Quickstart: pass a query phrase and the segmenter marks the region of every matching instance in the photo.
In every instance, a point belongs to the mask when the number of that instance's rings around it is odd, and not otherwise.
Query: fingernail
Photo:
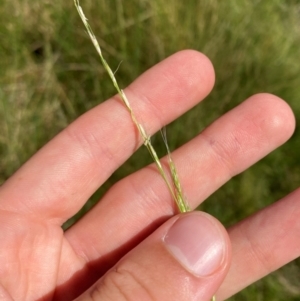
[[[218,226],[208,217],[203,214],[197,213],[188,214],[179,218],[172,226],[169,230],[164,239],[164,242],[167,248],[174,257],[190,272],[198,276],[207,276],[212,274],[220,268],[225,255],[225,248],[226,250],[225,240]]]

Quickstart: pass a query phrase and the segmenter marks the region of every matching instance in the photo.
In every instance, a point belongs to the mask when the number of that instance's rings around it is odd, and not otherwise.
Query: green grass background
[[[251,0],[233,0],[229,1],[207,0],[170,1],[158,0],[102,0],[82,1],[82,5],[99,40],[106,58],[113,70],[123,61],[116,75],[121,87],[125,87],[146,69],[173,53],[186,48],[196,49],[206,54],[214,64],[217,78],[215,88],[207,100],[196,107],[168,127],[168,137],[171,149],[178,147],[196,135],[214,120],[253,94],[259,92],[268,92],[276,94],[285,99],[293,109],[299,125],[300,113],[300,59],[300,1],[296,0]],[[72,1],[28,0],[2,0],[0,4],[0,183],[4,182],[14,171],[38,149],[79,115],[115,93],[95,51],[85,33]],[[300,182],[300,134],[298,125],[295,133],[289,142],[271,154],[244,173],[234,178],[206,201],[201,208],[217,217],[227,226],[270,204],[296,188]],[[229,299],[233,301],[242,300],[300,300],[300,261],[296,260],[290,264]],[[141,149],[119,169],[91,199],[82,212],[89,209],[110,186],[119,179],[140,168],[151,161],[145,150]],[[162,142],[154,137],[155,147],[162,148]]]

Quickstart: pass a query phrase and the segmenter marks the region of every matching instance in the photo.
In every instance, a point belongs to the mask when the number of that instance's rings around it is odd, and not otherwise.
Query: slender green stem
[[[173,183],[171,184],[158,156],[156,152],[151,143],[151,138],[146,132],[142,125],[138,121],[124,92],[119,86],[114,74],[110,67],[103,56],[100,46],[92,29],[80,5],[79,0],[74,0],[75,5],[90,38],[100,57],[101,61],[103,65],[110,77],[114,86],[116,89],[120,97],[130,114],[132,120],[139,132],[142,138],[144,143],[157,167],[160,174],[165,182],[167,186],[169,191],[177,205],[180,212],[185,212],[190,211],[189,207],[184,199],[181,189],[175,165],[171,157],[171,153],[167,144],[166,136],[164,139],[167,149],[168,153],[170,170],[172,178]]]
[[[75,5],[83,23],[89,35],[91,40],[95,47],[100,57],[102,63],[104,67],[108,73],[111,79],[113,84],[117,91],[120,97],[130,114],[132,120],[139,132],[143,140],[144,144],[148,150],[152,158],[156,165],[159,172],[167,186],[169,191],[175,202],[180,212],[187,212],[191,210],[184,198],[181,187],[177,171],[168,145],[166,133],[164,128],[161,132],[167,151],[168,157],[168,161],[172,180],[172,184],[171,184],[158,156],[156,152],[151,143],[151,138],[146,132],[142,125],[138,121],[124,92],[119,86],[115,77],[115,76],[110,67],[104,58],[99,44],[88,22],[80,5],[79,0],[74,0]],[[215,295],[211,301],[216,301]]]

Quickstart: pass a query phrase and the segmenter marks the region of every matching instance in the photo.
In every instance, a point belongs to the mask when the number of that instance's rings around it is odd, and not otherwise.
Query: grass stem
[[[107,62],[103,56],[100,46],[94,33],[80,5],[79,0],[74,0],[75,5],[81,19],[93,44],[100,57],[102,63],[119,95],[125,106],[129,112],[132,120],[139,132],[144,144],[151,156],[153,160],[156,165],[159,172],[167,186],[180,212],[184,212],[191,211],[187,203],[184,198],[175,165],[172,159],[170,150],[167,143],[166,134],[162,134],[167,149],[168,155],[168,159],[172,181],[171,183],[153,146],[151,143],[151,138],[146,132],[144,128],[138,121],[126,96],[123,90],[119,86],[114,74]]]
[[[166,184],[169,191],[176,204],[178,209],[181,213],[190,211],[190,208],[184,198],[175,164],[172,158],[170,149],[168,145],[165,126],[161,131],[162,137],[167,150],[168,160],[172,181],[171,183],[153,146],[151,143],[151,138],[146,132],[143,126],[139,123],[127,98],[123,90],[119,86],[114,74],[108,64],[104,58],[99,44],[88,22],[80,5],[79,0],[74,0],[75,5],[86,29],[99,55],[103,65],[110,77],[114,86],[116,89],[120,97],[130,114],[132,120],[139,132],[145,146],[149,152],[161,176]],[[213,296],[212,301],[216,301],[215,295]]]

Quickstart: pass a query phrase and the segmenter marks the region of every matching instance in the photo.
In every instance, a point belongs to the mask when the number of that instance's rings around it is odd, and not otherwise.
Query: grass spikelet
[[[167,150],[168,160],[169,165],[172,178],[173,182],[176,199],[175,200],[180,212],[186,212],[191,211],[190,207],[189,206],[185,200],[178,175],[175,164],[172,158],[170,149],[167,140],[166,129],[165,127],[161,130],[161,134],[165,145]]]

